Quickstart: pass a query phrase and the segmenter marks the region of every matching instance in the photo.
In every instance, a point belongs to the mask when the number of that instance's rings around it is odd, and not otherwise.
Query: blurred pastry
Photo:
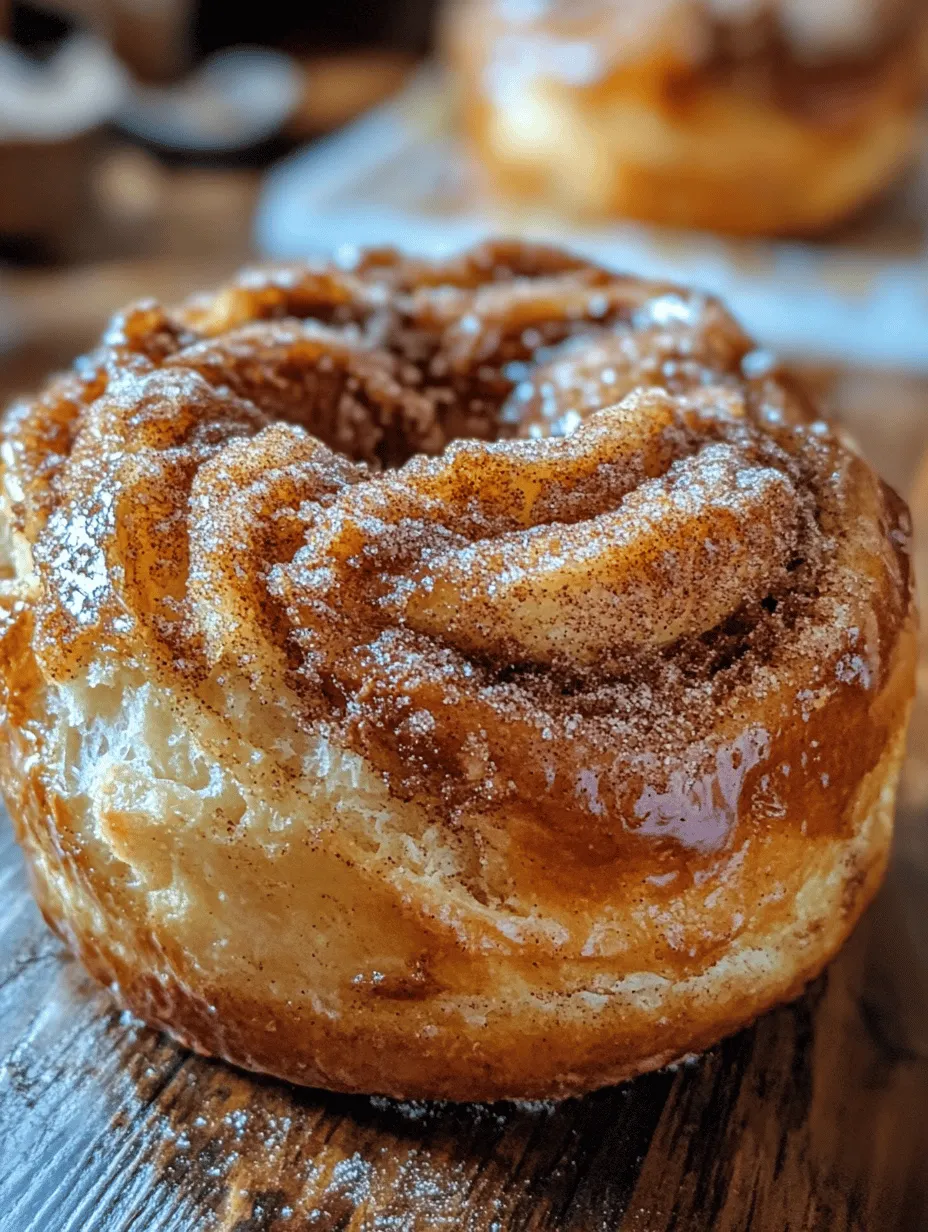
[[[113,320],[99,349],[3,420],[0,617],[0,780],[47,920],[124,1005],[197,1049],[304,1084],[404,1096],[468,1099],[563,1096],[629,1077],[705,1047],[801,989],[838,950],[883,878],[916,662],[907,509],[712,299],[593,267],[557,250],[496,243],[440,264],[405,259],[389,249],[343,255],[337,263],[255,270],[174,310],[146,300]]]
[[[626,0],[464,0],[449,9],[447,46],[460,86],[466,130],[496,192],[543,209],[587,217],[624,216],[666,224],[748,234],[812,233],[831,227],[886,188],[910,159],[916,139],[928,13],[922,0]]]

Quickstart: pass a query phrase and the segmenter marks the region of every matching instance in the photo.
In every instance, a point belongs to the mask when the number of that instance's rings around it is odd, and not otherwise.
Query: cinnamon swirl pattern
[[[630,1076],[702,1048],[803,987],[839,948],[881,880],[914,675],[914,616],[905,506],[713,299],[621,276],[550,249],[496,242],[439,264],[368,250],[329,264],[248,271],[223,290],[171,309],[145,302],[115,318],[97,350],[5,416],[1,449],[4,494],[2,610],[3,788],[48,921],[124,1005],[194,1048],[299,1082],[337,1089],[459,1099],[566,1095]]]

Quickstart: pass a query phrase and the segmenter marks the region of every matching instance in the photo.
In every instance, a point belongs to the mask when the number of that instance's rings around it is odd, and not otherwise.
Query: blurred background
[[[351,120],[398,89],[430,46],[434,12],[428,0],[385,0],[381,3],[234,6],[215,0],[52,0],[36,4],[0,0],[0,398],[35,385],[50,368],[67,364],[96,337],[110,310],[142,294],[171,299],[221,278],[254,253],[253,220],[263,174],[278,158]]]

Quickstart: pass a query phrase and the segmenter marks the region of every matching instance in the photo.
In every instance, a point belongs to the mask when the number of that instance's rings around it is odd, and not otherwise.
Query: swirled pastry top
[[[277,774],[291,774],[292,733],[321,725],[374,766],[397,796],[418,801],[446,824],[497,809],[558,834],[564,860],[603,864],[603,852],[665,861],[719,852],[738,825],[803,826],[811,835],[839,824],[864,762],[878,758],[893,716],[874,706],[912,602],[903,505],[712,299],[608,272],[548,248],[494,243],[442,264],[403,259],[390,250],[355,253],[334,264],[248,271],[223,290],[173,309],[141,303],[113,320],[98,351],[6,416],[1,450],[20,554],[36,561],[35,642],[44,671],[58,679],[127,656],[171,683],[186,705],[205,706],[228,724],[228,738],[273,750]],[[850,753],[839,734],[859,730]]]

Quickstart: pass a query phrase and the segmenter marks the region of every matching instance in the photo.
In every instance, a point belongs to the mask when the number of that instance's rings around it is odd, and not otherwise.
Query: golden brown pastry
[[[923,0],[623,0],[464,0],[449,7],[447,48],[460,88],[466,130],[494,188],[504,196],[571,215],[598,217],[626,216],[666,224],[746,234],[812,233],[841,221],[889,185],[912,156],[924,86],[923,60],[928,13]]]
[[[2,784],[48,921],[125,1006],[193,1047],[300,1083],[401,1096],[471,1098],[562,1096],[622,1079],[701,1049],[802,988],[836,952],[879,884],[886,860],[914,670],[914,618],[905,507],[711,299],[613,274],[553,250],[496,243],[434,265],[375,250],[333,264],[247,272],[221,291],[172,310],[144,302],[114,319],[96,352],[6,415],[3,430]]]

